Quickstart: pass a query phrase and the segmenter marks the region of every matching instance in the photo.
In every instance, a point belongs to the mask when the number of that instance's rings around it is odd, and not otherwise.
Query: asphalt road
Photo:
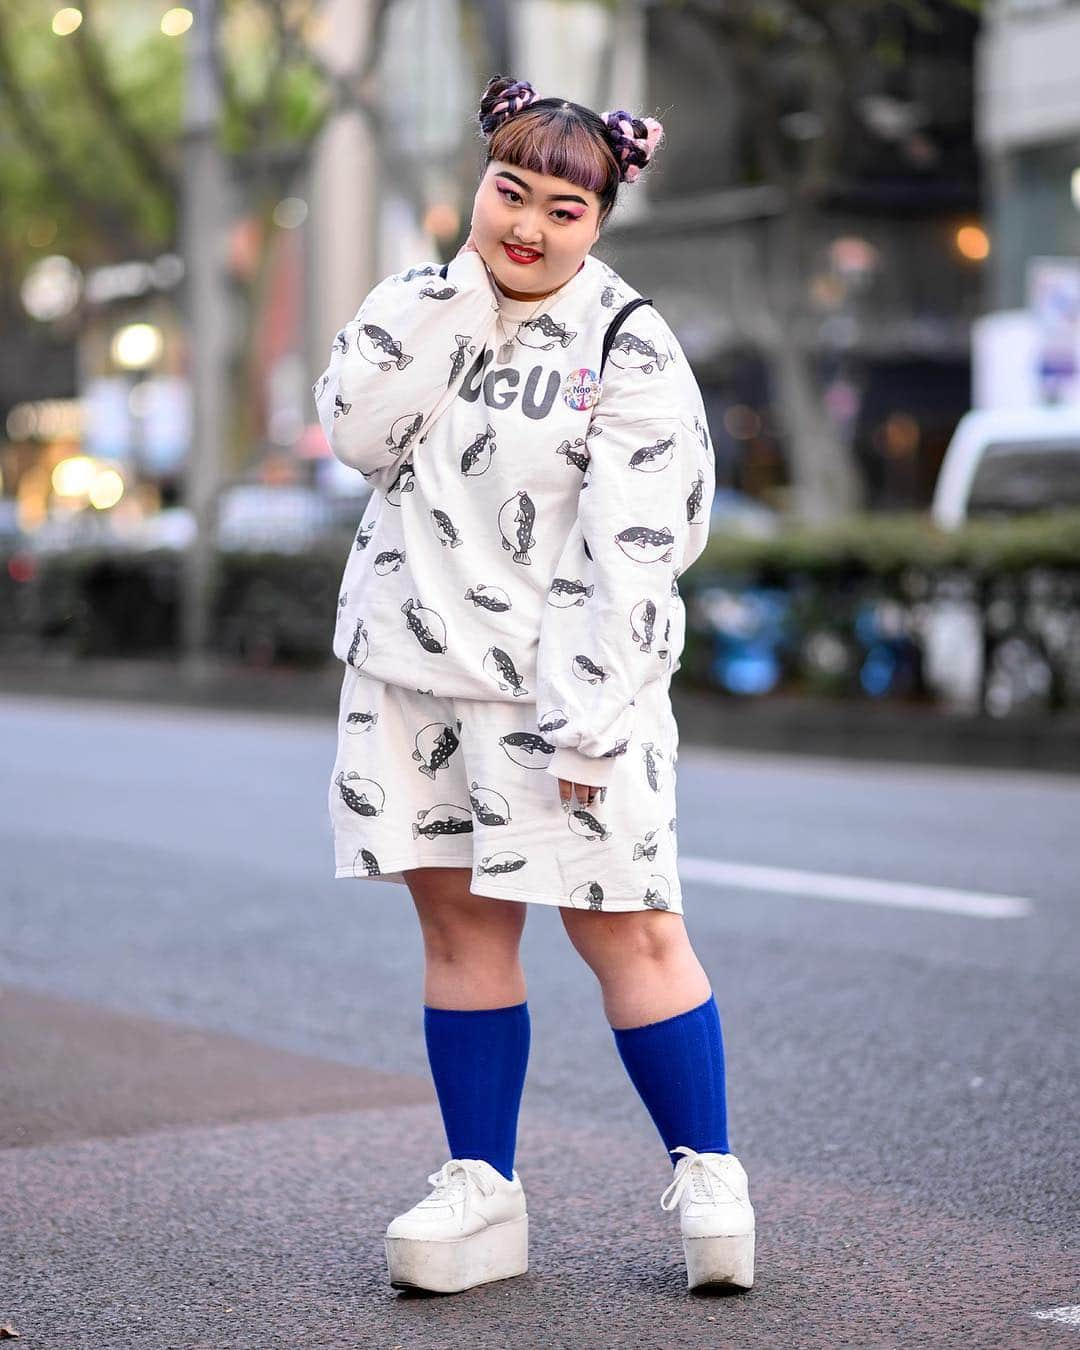
[[[555,908],[531,907],[524,946],[534,1036],[516,1160],[530,1201],[530,1273],[449,1298],[412,1296],[389,1289],[381,1243],[387,1221],[424,1195],[447,1150],[423,1052],[420,937],[406,889],[384,882],[334,881],[325,800],[334,739],[332,720],[15,697],[0,700],[0,1316],[32,1350],[90,1347],[479,1347],[1080,1346],[1078,1232],[1080,780],[1063,776],[867,764],[697,749],[685,725],[679,763],[679,828],[688,928],[717,995],[726,1041],[731,1145],[748,1170],[758,1223],[757,1285],[742,1297],[687,1293],[676,1216],[658,1209],[671,1170],[645,1110],[624,1075],[591,973],[573,954]]]

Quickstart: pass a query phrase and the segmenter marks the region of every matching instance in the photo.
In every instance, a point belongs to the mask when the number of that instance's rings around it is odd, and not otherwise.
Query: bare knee
[[[578,910],[561,907],[560,912],[570,942],[601,980],[609,971],[620,970],[641,963],[664,965],[684,958],[690,946],[682,915],[658,910],[631,911],[624,913]]]
[[[507,959],[516,960],[527,913],[527,905],[477,895],[469,889],[470,873],[466,868],[432,868],[408,869],[404,874],[419,917],[427,960],[450,964]]]

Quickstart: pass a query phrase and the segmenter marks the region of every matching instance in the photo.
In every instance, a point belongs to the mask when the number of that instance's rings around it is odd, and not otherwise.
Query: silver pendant
[[[498,361],[502,364],[507,364],[512,360],[514,352],[514,341],[511,340],[504,343],[499,349],[497,355]]]

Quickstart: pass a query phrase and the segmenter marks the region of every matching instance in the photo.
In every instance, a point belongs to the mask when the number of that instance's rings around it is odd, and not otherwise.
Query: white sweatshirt
[[[313,387],[320,421],[336,458],[362,472],[374,488],[344,570],[333,644],[335,655],[369,676],[436,695],[534,703],[538,735],[555,748],[546,767],[551,775],[597,786],[607,783],[634,726],[635,696],[649,681],[671,678],[684,645],[685,615],[676,580],[705,548],[715,481],[712,449],[699,387],[673,332],[650,304],[634,309],[618,333],[598,388],[604,334],[614,315],[638,293],[593,255],[536,319],[515,330],[538,302],[511,302],[494,285],[480,256],[471,250],[450,262],[445,280],[431,263],[381,281],[335,339],[328,368]],[[514,350],[508,365],[496,359],[505,338],[495,325],[500,313]]]

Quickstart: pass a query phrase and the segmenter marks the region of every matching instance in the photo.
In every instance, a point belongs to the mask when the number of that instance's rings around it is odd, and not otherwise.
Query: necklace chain
[[[498,359],[504,363],[509,362],[513,354],[513,345],[521,328],[527,323],[531,322],[548,304],[552,303],[577,273],[573,273],[562,285],[549,295],[543,297],[537,306],[523,319],[517,322],[517,326],[512,337],[507,332],[502,320],[501,305],[496,317],[497,326],[502,334],[503,342],[498,352]],[[494,278],[489,267],[489,274],[494,285]]]

